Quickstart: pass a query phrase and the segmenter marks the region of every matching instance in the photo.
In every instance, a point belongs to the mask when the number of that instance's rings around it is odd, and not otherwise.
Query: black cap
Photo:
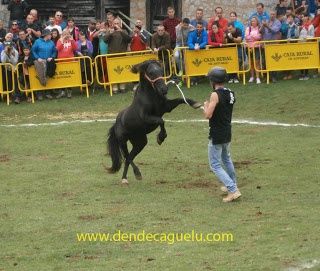
[[[213,67],[208,73],[207,76],[211,82],[216,83],[224,83],[226,81],[227,77],[227,73],[225,68],[220,67],[216,66],[217,67]]]
[[[44,29],[42,32],[41,36],[44,37],[48,35],[51,35],[51,31],[48,29]]]

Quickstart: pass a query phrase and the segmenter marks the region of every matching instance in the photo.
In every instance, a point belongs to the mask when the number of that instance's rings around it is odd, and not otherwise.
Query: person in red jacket
[[[56,48],[58,53],[57,58],[72,58],[74,57],[74,53],[77,49],[77,45],[75,41],[71,35],[70,34],[68,30],[64,30],[62,33],[61,37],[57,42]]]
[[[141,51],[146,50],[147,46],[147,38],[142,35],[141,34],[142,27],[141,26],[136,24],[133,30],[133,35],[132,35],[130,47],[131,51]]]
[[[316,16],[313,18],[311,23],[313,24],[315,31],[314,36],[316,37],[320,37],[320,6],[319,6],[316,13]]]
[[[62,32],[61,37],[57,42],[56,47],[58,54],[57,53],[57,58],[73,58],[77,49],[77,45],[75,41],[69,31],[67,29]],[[71,89],[66,89],[67,91],[67,97],[70,98],[72,97],[72,93]],[[65,94],[63,90],[57,95],[57,99],[65,96]]]
[[[215,22],[213,22],[211,30],[209,30],[208,37],[208,44],[215,47],[222,47],[222,45],[224,41],[224,33],[222,29],[218,27],[220,26],[216,20]]]
[[[212,27],[213,22],[217,21],[219,24],[219,29],[220,27],[223,31],[224,33],[227,30],[228,26],[228,21],[227,19],[223,17],[223,9],[220,7],[216,7],[215,10],[215,16],[214,16],[209,20],[208,27],[209,30],[213,28]]]

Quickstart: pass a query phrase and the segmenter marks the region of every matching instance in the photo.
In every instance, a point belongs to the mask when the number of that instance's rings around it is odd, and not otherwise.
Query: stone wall
[[[214,7],[220,6],[223,8],[225,17],[229,17],[229,13],[232,11],[236,11],[240,20],[246,21],[250,13],[255,10],[255,5],[259,2],[264,3],[266,11],[267,10],[273,9],[278,1],[276,0],[214,0],[182,0],[182,18],[187,17],[191,19],[195,17],[196,9],[201,6],[204,10],[204,17],[208,20],[214,13]],[[131,9],[130,14],[131,18],[139,18],[143,19],[145,25],[146,23],[146,15],[145,17],[146,9],[146,0],[131,0],[130,7]]]
[[[214,13],[214,9],[218,6],[222,7],[224,11],[224,16],[228,18],[231,11],[235,11],[237,14],[239,19],[245,22],[250,14],[255,11],[255,7],[258,2],[263,2],[267,11],[274,8],[279,1],[273,0],[266,1],[256,0],[212,0],[186,0],[182,2],[182,18],[187,17],[191,19],[195,17],[196,9],[201,6],[204,10],[204,19],[208,20],[212,17]]]
[[[7,22],[9,21],[9,15],[10,15],[8,10],[7,9],[7,5],[2,5],[0,0],[0,20],[4,20],[2,21]]]

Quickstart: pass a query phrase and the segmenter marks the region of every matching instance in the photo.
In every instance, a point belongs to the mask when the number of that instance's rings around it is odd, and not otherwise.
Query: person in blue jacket
[[[42,31],[42,33],[41,38],[37,39],[33,45],[32,48],[32,56],[34,60],[34,63],[38,78],[41,84],[41,85],[45,86],[47,81],[46,76],[46,68],[48,64],[48,62],[52,62],[56,56],[56,48],[54,43],[51,39],[51,32],[48,28]],[[52,95],[47,92],[45,96],[49,99],[53,99]],[[42,100],[42,93],[37,93],[38,94],[37,96],[38,100]]]
[[[205,49],[206,45],[208,44],[208,36],[207,32],[204,28],[202,23],[201,22],[197,22],[196,29],[188,34],[188,45],[189,49],[194,50]]]

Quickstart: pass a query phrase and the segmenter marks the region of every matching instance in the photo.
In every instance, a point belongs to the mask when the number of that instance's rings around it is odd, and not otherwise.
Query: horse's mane
[[[141,63],[134,65],[131,70],[134,73],[145,73],[145,72],[147,68],[150,64],[157,64],[160,68],[161,66],[161,65],[159,61],[155,60],[149,60],[145,61]]]

